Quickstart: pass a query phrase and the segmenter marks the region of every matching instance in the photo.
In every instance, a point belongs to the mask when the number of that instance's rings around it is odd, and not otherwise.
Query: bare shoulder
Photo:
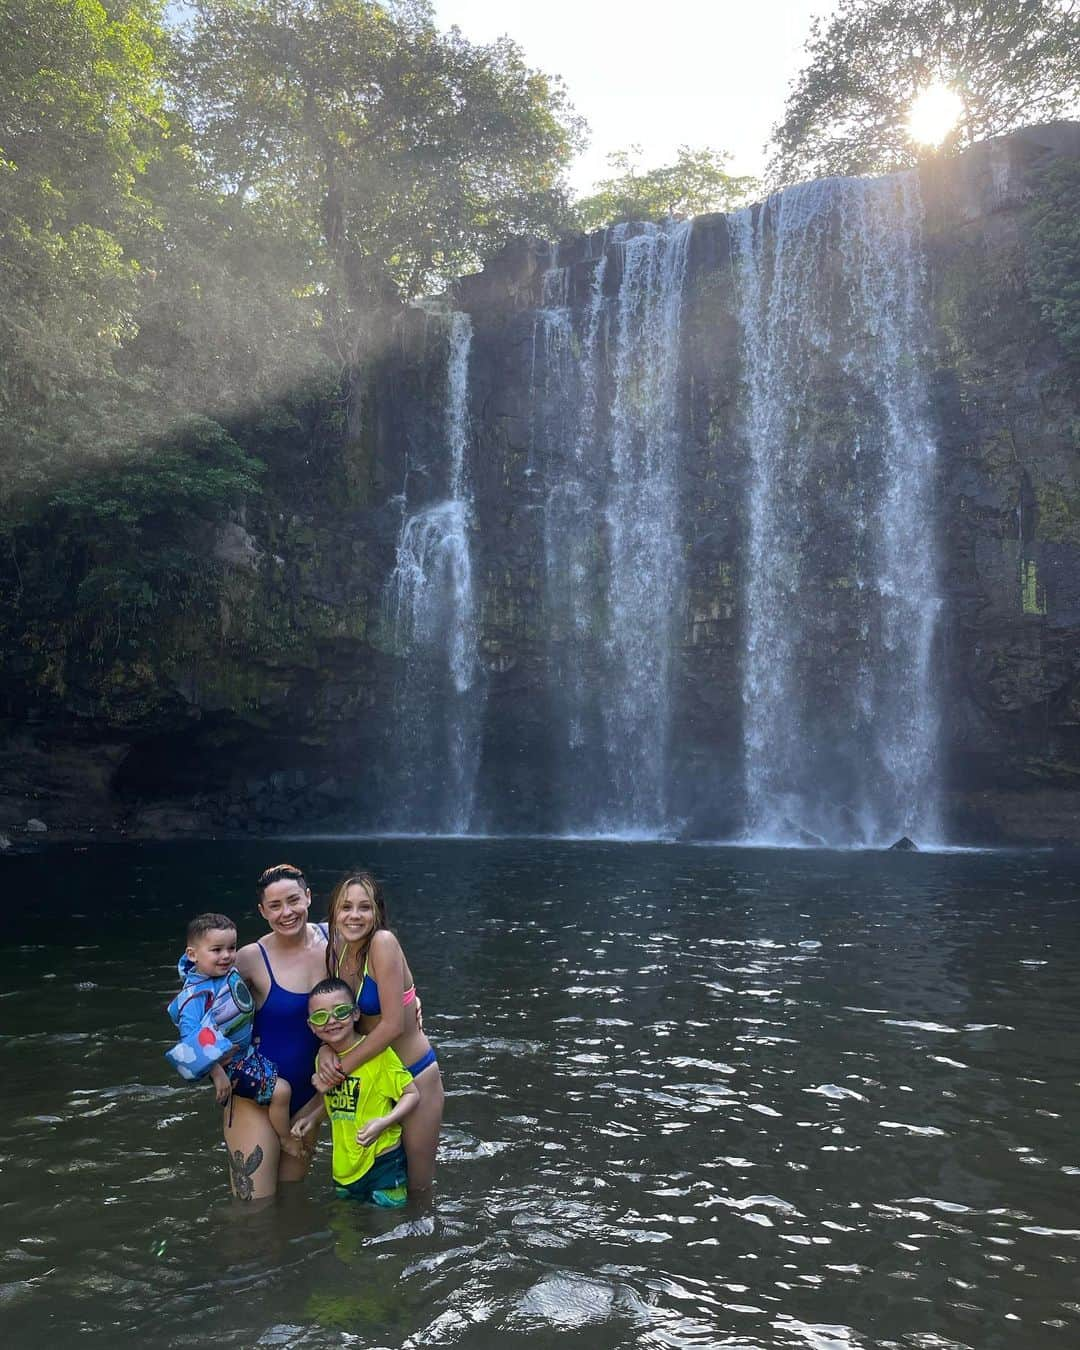
[[[264,982],[263,977],[265,970],[265,966],[259,954],[259,945],[256,941],[244,946],[237,951],[235,960],[237,968],[242,976],[247,982],[261,987]]]
[[[322,926],[317,924],[309,924],[305,954],[305,960],[307,971],[313,982],[323,977],[327,970],[327,936]]]
[[[388,930],[382,928],[372,936],[368,950],[367,961],[373,972],[377,970],[386,970],[396,962],[404,966],[404,953],[396,936]]]
[[[402,953],[402,948],[395,934],[386,929],[380,929],[371,937],[369,951],[380,955],[393,956]]]

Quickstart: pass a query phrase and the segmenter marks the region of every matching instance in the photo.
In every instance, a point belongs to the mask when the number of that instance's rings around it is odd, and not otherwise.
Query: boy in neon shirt
[[[330,1117],[333,1143],[333,1176],[337,1193],[388,1208],[400,1208],[406,1203],[407,1170],[399,1123],[419,1104],[419,1090],[395,1053],[388,1048],[347,1075],[341,1084],[321,1097],[317,1096],[293,1122],[292,1133],[300,1139],[313,1127],[324,1111]],[[341,1056],[357,1045],[355,996],[350,986],[341,979],[329,978],[318,983],[310,992],[308,1023],[320,1040]]]

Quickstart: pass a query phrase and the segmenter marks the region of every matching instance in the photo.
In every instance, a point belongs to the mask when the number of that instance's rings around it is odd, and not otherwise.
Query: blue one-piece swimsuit
[[[254,1034],[263,1055],[276,1064],[279,1075],[290,1083],[292,1090],[290,1113],[294,1114],[314,1096],[315,1090],[310,1082],[319,1041],[307,1024],[308,995],[287,990],[277,983],[267,954],[260,941],[258,945],[271,983],[265,1003],[255,1013]],[[317,925],[325,935],[325,925]]]

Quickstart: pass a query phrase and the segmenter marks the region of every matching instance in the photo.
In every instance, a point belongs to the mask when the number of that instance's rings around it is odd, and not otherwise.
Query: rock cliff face
[[[451,305],[470,314],[468,471],[482,697],[473,828],[544,831],[623,824],[618,803],[663,758],[659,811],[671,828],[700,837],[732,837],[747,828],[748,680],[755,463],[736,225],[720,215],[696,219],[676,278],[671,259],[603,237],[515,247],[457,287]],[[435,307],[401,314],[361,397],[362,415],[334,422],[323,408],[296,412],[288,426],[246,423],[245,448],[290,439],[290,462],[240,516],[203,541],[220,581],[205,611],[167,615],[136,652],[101,634],[89,642],[58,620],[47,640],[12,633],[1,682],[6,736],[0,763],[0,831],[39,816],[52,829],[122,828],[143,833],[378,827],[393,819],[394,758],[410,709],[400,641],[385,607],[404,515],[446,495],[447,321]],[[1080,384],[1077,365],[1031,296],[1038,259],[1031,226],[1046,163],[1080,161],[1080,125],[1062,124],[1008,136],[920,174],[925,347],[915,352],[934,444],[926,597],[940,600],[929,657],[936,729],[933,777],[944,837],[959,841],[1080,841]],[[796,684],[811,682],[823,733],[809,748],[808,783],[851,777],[853,760],[829,749],[847,736],[867,677],[861,656],[876,621],[861,602],[872,534],[851,525],[890,490],[873,434],[889,395],[814,336],[798,425],[817,561],[791,596]],[[604,441],[638,465],[628,490],[675,527],[656,536],[673,602],[663,620],[662,727],[629,698],[650,647],[612,641],[615,630],[658,629],[653,593],[616,584],[621,526],[589,446]],[[824,264],[835,313],[849,303],[841,262]],[[653,290],[629,291],[624,270],[641,262],[658,268]],[[651,303],[679,283],[678,325]],[[667,410],[644,426],[630,414],[663,395]],[[666,385],[656,369],[673,330],[678,344]],[[637,347],[621,339],[636,295]],[[826,259],[843,252],[840,234],[821,242]],[[835,796],[844,812],[855,789],[846,780]],[[634,760],[625,743],[657,747]]]
[[[924,190],[929,206],[928,260],[936,338],[935,409],[940,441],[940,527],[943,544],[943,740],[955,832],[982,839],[1079,839],[1080,829],[1080,366],[1067,356],[1030,296],[1038,260],[1030,228],[1047,154],[1080,156],[1080,128],[1071,123],[1005,138],[961,159],[955,173],[929,174]]]

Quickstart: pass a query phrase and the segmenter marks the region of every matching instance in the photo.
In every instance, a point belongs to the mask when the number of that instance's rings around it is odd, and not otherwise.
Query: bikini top
[[[376,1016],[381,1014],[381,1009],[377,981],[368,973],[367,962],[365,962],[363,977],[356,996],[356,1007],[361,1014],[367,1016]],[[403,992],[402,1006],[406,1007],[415,1001],[417,994],[415,984]]]
[[[369,974],[366,958],[365,960],[362,979],[355,1000],[357,1011],[364,1016],[380,1016],[381,1010],[377,981]],[[406,1007],[415,1001],[417,994],[415,984],[403,992],[402,1006]],[[341,957],[338,955],[335,962],[336,970],[340,974]]]

